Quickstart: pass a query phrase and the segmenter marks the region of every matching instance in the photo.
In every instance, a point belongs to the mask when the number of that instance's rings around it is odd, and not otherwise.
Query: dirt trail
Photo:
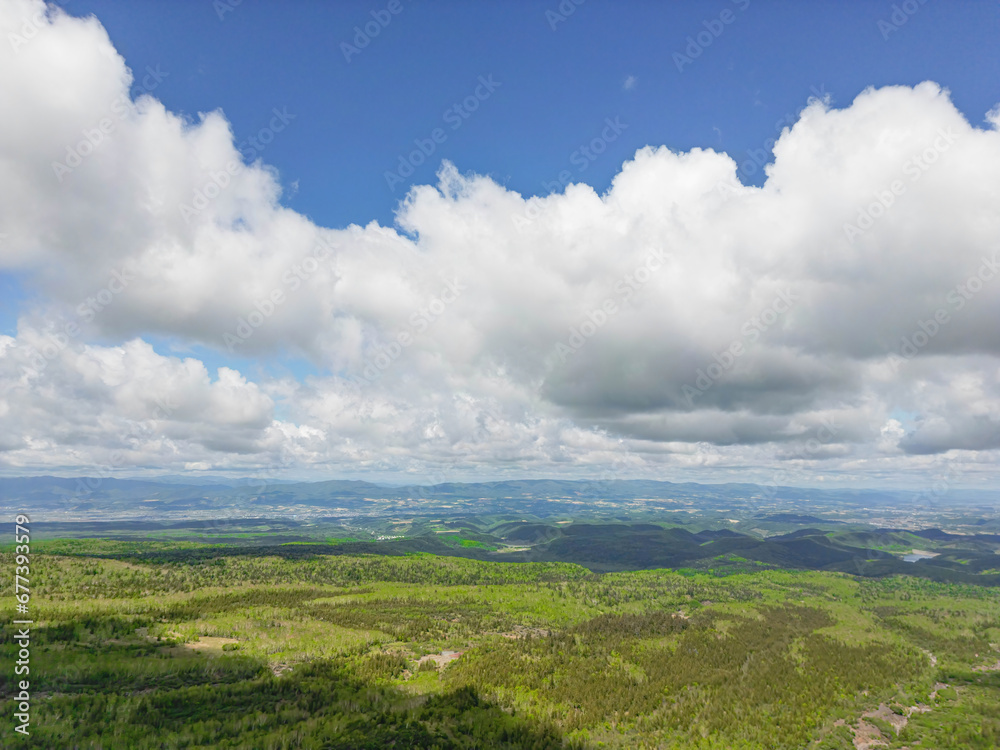
[[[861,720],[858,725],[854,730],[855,735],[853,740],[856,750],[868,750],[880,746],[887,747],[888,743],[884,740],[883,736],[877,727]]]
[[[924,713],[933,710],[933,706],[922,703],[902,708],[903,714],[898,714],[888,705],[881,703],[877,709],[863,713],[856,727],[851,727],[854,734],[854,745],[857,750],[871,750],[875,748],[888,746],[887,738],[876,726],[864,719],[875,719],[889,724],[897,736],[907,724],[909,717],[916,713]],[[935,668],[938,662],[937,657],[929,650],[921,649],[928,657],[931,667]],[[949,686],[938,681],[930,695],[930,700],[936,700],[938,690]],[[1000,660],[996,665],[1000,669]]]

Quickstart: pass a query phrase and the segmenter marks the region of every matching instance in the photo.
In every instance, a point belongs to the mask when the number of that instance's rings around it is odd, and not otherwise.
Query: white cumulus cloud
[[[169,111],[154,97],[165,70],[130,71],[96,19],[74,19],[30,0],[8,0],[0,10],[0,98],[9,114],[0,124],[0,266],[19,275],[41,301],[23,309],[18,334],[0,341],[0,464],[14,470],[94,465],[120,449],[124,466],[233,468],[281,462],[303,472],[550,473],[617,471],[654,476],[756,476],[787,466],[863,481],[936,471],[943,459],[963,464],[973,479],[995,479],[989,467],[1000,447],[1000,171],[1000,134],[994,113],[985,128],[971,125],[936,83],[866,90],[842,110],[814,99],[779,139],[763,187],[742,186],[732,157],[706,148],[681,153],[657,144],[635,152],[604,195],[581,183],[546,197],[524,196],[444,162],[436,184],[414,187],[390,228],[371,223],[328,229],[283,206],[277,173],[259,159],[247,164],[221,111],[187,119]],[[306,358],[323,374],[301,380],[259,377],[153,351],[154,336],[244,357]],[[295,117],[276,103],[273,124],[276,139]]]

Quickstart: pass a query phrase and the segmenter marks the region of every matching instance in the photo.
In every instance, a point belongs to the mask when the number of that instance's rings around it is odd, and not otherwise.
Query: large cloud
[[[60,339],[40,330],[22,329],[16,337],[0,336],[0,409],[3,413],[3,430],[0,439],[11,463],[41,461],[54,464],[73,463],[72,456],[92,460],[108,448],[124,452],[120,463],[155,464],[157,456],[147,452],[154,449],[165,451],[159,459],[178,462],[186,447],[190,450],[183,460],[206,450],[233,453],[256,452],[273,422],[274,403],[260,389],[229,368],[221,368],[213,382],[201,361],[157,355],[147,343],[135,339],[115,348],[70,343],[60,348]]]
[[[241,466],[281,455],[298,466],[420,472],[445,467],[494,472],[599,470],[610,463],[630,472],[712,468],[747,473],[791,463],[859,478],[927,468],[940,453],[981,468],[1000,446],[1000,267],[1000,137],[996,115],[981,128],[969,123],[936,83],[864,91],[844,110],[814,100],[779,138],[763,187],[740,186],[735,162],[725,153],[647,147],[625,163],[605,196],[580,183],[548,197],[523,197],[489,180],[442,164],[437,186],[415,186],[397,214],[398,227],[322,228],[282,206],[276,172],[238,151],[222,112],[191,122],[169,112],[150,94],[165,71],[130,72],[97,21],[41,14],[41,3],[10,0],[0,13],[0,96],[13,116],[0,123],[0,263],[38,289],[43,303],[25,313],[18,336],[5,343],[5,407],[15,418],[1,443],[8,465],[74,465],[72,444],[111,448],[124,420],[145,420],[150,437],[172,441],[173,454],[149,452],[135,464]],[[256,384],[225,368],[213,378],[198,362],[157,355],[141,338],[157,334],[243,356],[308,358],[327,374],[304,381],[262,379]],[[140,362],[163,370],[159,392],[189,394],[167,425],[142,414]],[[27,381],[23,361],[53,336],[70,344]],[[278,106],[268,117],[276,139],[296,123]]]

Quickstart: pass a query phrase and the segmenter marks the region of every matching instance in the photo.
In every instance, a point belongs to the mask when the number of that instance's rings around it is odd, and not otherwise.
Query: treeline
[[[163,560],[163,551],[111,553],[98,557],[91,550],[81,557],[36,554],[31,562],[37,588],[56,601],[70,597],[132,598],[165,593],[187,593],[206,587],[248,584],[258,585],[295,583],[319,585],[352,586],[376,582],[394,582],[448,586],[465,585],[502,585],[592,579],[590,571],[574,564],[537,562],[523,563],[489,562],[419,554],[398,557],[378,556],[318,556],[314,554],[293,560],[274,555],[276,551],[284,548],[268,548],[269,554],[261,554],[259,549],[251,556],[230,556],[219,548],[210,548],[214,556],[204,557],[209,550],[179,549]],[[4,553],[0,562],[14,556]]]

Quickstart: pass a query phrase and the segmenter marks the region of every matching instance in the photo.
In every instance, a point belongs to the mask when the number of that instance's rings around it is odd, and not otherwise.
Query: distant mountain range
[[[831,529],[805,528],[763,538],[727,529],[689,529],[658,524],[591,521],[553,521],[471,516],[435,524],[424,519],[402,524],[401,534],[366,540],[343,537],[347,530],[330,524],[334,519],[293,520],[251,519],[236,522],[225,535],[212,521],[40,523],[33,528],[43,534],[134,540],[163,537],[165,531],[173,541],[213,542],[199,546],[170,549],[124,548],[114,556],[157,562],[205,562],[228,556],[277,556],[296,559],[327,555],[374,555],[397,556],[424,553],[489,561],[576,563],[597,572],[666,568],[710,570],[719,575],[768,569],[800,569],[834,571],[872,577],[900,574],[930,578],[942,582],[1000,585],[1000,533],[952,534],[938,528],[915,530],[835,526]],[[909,563],[903,553],[915,548],[932,551],[928,557]]]
[[[54,519],[53,514],[98,517],[172,517],[226,510],[260,514],[296,510],[360,512],[404,512],[411,508],[427,512],[438,508],[446,512],[525,509],[546,516],[559,510],[579,510],[579,503],[625,503],[642,500],[652,508],[675,509],[696,503],[698,509],[732,507],[770,512],[816,502],[828,507],[898,507],[930,501],[919,493],[904,490],[767,487],[754,484],[707,484],[641,480],[519,480],[473,483],[446,483],[429,486],[390,486],[360,481],[336,480],[317,482],[196,477],[184,484],[185,476],[171,475],[154,479],[76,478],[46,476],[0,478],[0,507],[18,512],[33,511]],[[979,490],[954,490],[945,497],[933,498],[934,503],[997,506],[998,493]]]

